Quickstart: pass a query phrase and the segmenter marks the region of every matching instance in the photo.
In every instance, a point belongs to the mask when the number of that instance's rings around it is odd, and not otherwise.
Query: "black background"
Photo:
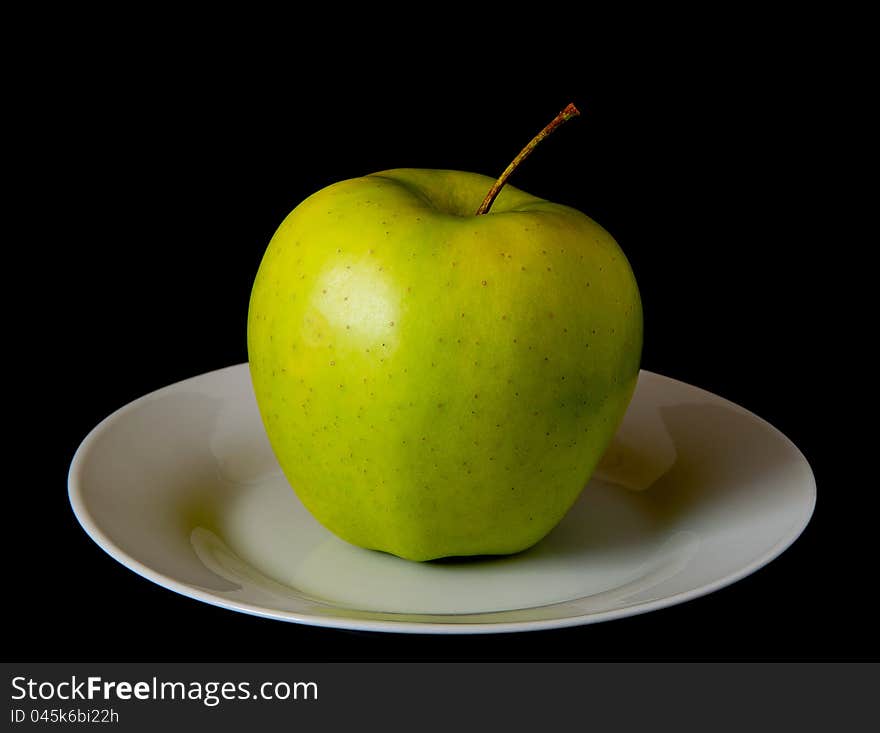
[[[170,58],[166,41],[76,47],[31,82],[17,151],[30,160],[22,175],[16,239],[10,242],[7,295],[12,293],[11,367],[22,388],[11,388],[11,404],[20,407],[7,496],[6,603],[12,618],[3,656],[28,660],[159,660],[863,658],[879,652],[864,591],[873,546],[867,526],[876,498],[853,461],[852,428],[842,406],[862,400],[861,370],[850,368],[838,307],[851,296],[835,265],[840,246],[822,225],[822,112],[838,87],[808,50],[779,46],[778,40],[752,36],[717,46],[716,39],[634,55],[511,58],[490,54],[427,69],[410,54],[353,54],[336,69],[323,57],[250,56],[236,46]],[[816,473],[819,495],[816,513],[802,537],[775,562],[731,587],[676,607],[634,618],[559,631],[460,637],[405,636],[325,630],[248,617],[189,600],[145,581],[111,559],[80,530],[66,500],[66,470],[79,441],[106,415],[149,390],[246,359],[245,326],[249,289],[266,244],[283,217],[305,196],[336,180],[398,166],[458,168],[494,175],[568,101],[576,101],[584,115],[549,138],[515,175],[512,183],[532,193],[582,209],[611,232],[625,251],[640,283],[645,313],[644,367],[714,391],[769,420],[799,445]]]

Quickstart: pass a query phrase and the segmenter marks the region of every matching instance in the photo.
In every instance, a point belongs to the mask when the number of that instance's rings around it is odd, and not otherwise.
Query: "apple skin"
[[[253,385],[268,437],[285,475],[308,510],[329,530],[352,544],[420,561],[450,556],[511,554],[536,544],[562,519],[585,485],[622,419],[638,378],[643,332],[641,300],[631,267],[613,237],[583,213],[505,186],[488,215],[473,216],[493,179],[477,174],[448,170],[397,169],[332,184],[305,200],[288,215],[268,245],[253,286],[248,317],[248,351]]]

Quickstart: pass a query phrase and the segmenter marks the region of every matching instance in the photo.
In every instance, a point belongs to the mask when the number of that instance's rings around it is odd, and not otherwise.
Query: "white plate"
[[[79,522],[95,542],[126,567],[165,587],[204,602],[255,615],[322,626],[385,631],[447,633],[503,632],[562,627],[622,617],[672,605],[710,592],[744,577],[779,555],[802,533],[812,513],[816,497],[813,473],[799,450],[771,425],[725,399],[677,381],[643,370],[631,407],[602,465],[566,518],[546,539],[527,552],[504,558],[418,564],[348,545],[320,527],[295,496],[273,456],[258,413],[246,363],[179,382],[138,399],[105,419],[87,436],[75,454],[69,473],[69,498]]]

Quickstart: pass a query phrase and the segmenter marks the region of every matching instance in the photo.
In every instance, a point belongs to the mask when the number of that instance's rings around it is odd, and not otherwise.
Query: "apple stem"
[[[477,210],[475,215],[480,215],[488,213],[497,196],[511,175],[521,162],[527,158],[539,143],[557,128],[570,119],[579,115],[580,112],[573,103],[569,103],[554,119],[527,144],[513,160],[493,185]]]

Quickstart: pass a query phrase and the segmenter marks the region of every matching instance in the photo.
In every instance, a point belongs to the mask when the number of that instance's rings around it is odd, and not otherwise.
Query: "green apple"
[[[505,186],[489,214],[473,214],[494,179],[472,173],[444,170],[397,169],[336,183],[310,196],[288,215],[270,242],[253,286],[248,319],[248,349],[253,386],[268,436],[284,473],[307,509],[327,528],[347,542],[414,560],[520,552],[538,542],[561,520],[581,491],[609,443],[629,403],[638,375],[642,342],[642,309],[634,274],[619,246],[603,228],[579,211]]]

